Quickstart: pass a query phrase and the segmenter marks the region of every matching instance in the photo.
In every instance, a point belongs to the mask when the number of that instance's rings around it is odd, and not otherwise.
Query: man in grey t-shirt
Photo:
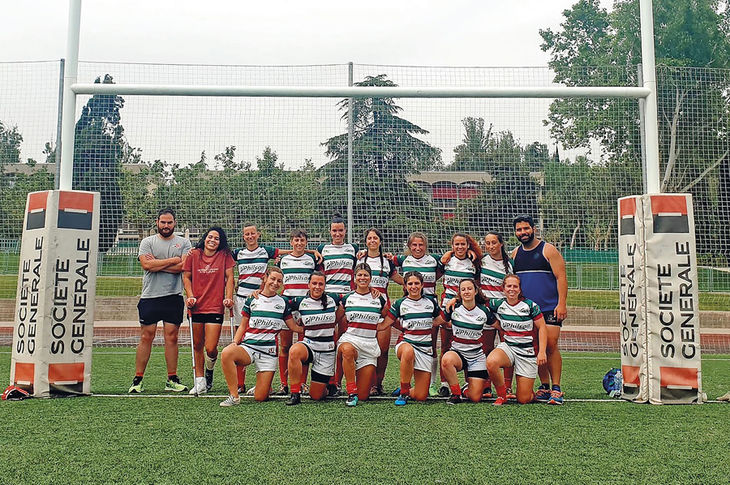
[[[158,233],[142,240],[139,249],[139,260],[144,271],[142,293],[138,306],[141,329],[140,341],[136,353],[136,374],[128,393],[139,393],[143,391],[142,380],[149,359],[158,321],[163,321],[165,354],[168,376],[164,390],[176,392],[186,391],[187,387],[181,384],[177,375],[179,326],[182,324],[184,305],[182,294],[183,287],[181,277],[183,262],[191,248],[189,240],[174,234],[176,221],[174,212],[170,209],[164,209],[159,212],[156,222]]]

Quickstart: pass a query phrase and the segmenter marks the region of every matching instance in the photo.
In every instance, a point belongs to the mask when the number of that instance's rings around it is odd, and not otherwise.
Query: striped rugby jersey
[[[246,248],[234,249],[233,256],[237,263],[238,275],[238,280],[237,295],[243,297],[247,297],[260,287],[268,265],[269,260],[277,257],[279,253],[278,249],[267,246],[259,246],[255,249],[250,251]]]
[[[334,336],[336,324],[336,312],[340,302],[339,295],[327,295],[327,308],[323,310],[321,301],[313,299],[308,296],[304,296],[296,297],[290,300],[291,309],[300,311],[300,323],[304,328],[304,338],[310,348],[314,351],[324,352],[329,351],[334,351],[335,347]]]
[[[499,320],[502,329],[504,333],[504,341],[511,347],[515,354],[527,357],[535,357],[534,326],[534,319],[541,315],[541,311],[538,305],[528,299],[524,299],[513,306],[508,303],[505,298],[489,299],[488,306],[496,315]]]
[[[353,277],[353,272],[356,260],[356,255],[359,250],[358,246],[353,244],[345,243],[341,245],[327,244],[321,244],[316,250],[324,257],[323,268],[326,278],[326,292],[331,293],[347,293],[352,289],[351,284]]]
[[[290,254],[282,256],[278,266],[282,269],[283,275],[283,290],[282,295],[288,297],[305,296],[308,291],[308,286],[309,278],[316,268],[316,262],[313,254],[305,253],[301,256],[297,257]]]
[[[452,346],[452,350],[467,353],[481,351],[481,344],[478,340],[482,337],[483,330],[493,324],[497,320],[491,310],[486,305],[476,305],[473,309],[469,310],[458,302],[451,312],[444,312],[444,316],[446,320],[451,322],[453,335]]]
[[[504,261],[498,261],[493,259],[488,253],[482,259],[480,273],[480,286],[484,294],[488,298],[504,298],[503,287],[503,280],[506,275],[504,265]],[[513,270],[512,262],[507,261],[510,274]]]
[[[442,301],[455,297],[458,293],[460,281],[470,278],[475,278],[476,274],[476,269],[473,263],[468,257],[463,259],[452,256],[450,260],[444,265],[444,277],[443,282],[444,288],[444,292],[442,296]]]
[[[395,263],[402,268],[402,274],[412,271],[417,271],[421,273],[424,279],[423,284],[423,295],[435,295],[437,269],[441,266],[440,260],[441,256],[436,254],[427,254],[420,258],[416,258],[411,255],[398,255],[395,259]]]
[[[273,355],[277,353],[275,339],[277,334],[283,329],[288,328],[284,321],[291,316],[291,310],[288,301],[279,295],[268,297],[261,295],[256,299],[249,295],[243,306],[242,315],[250,318],[242,343],[250,346],[259,351]]]
[[[356,261],[359,263],[367,263],[370,267],[372,271],[372,275],[370,287],[378,290],[387,297],[387,289],[390,278],[395,272],[395,266],[383,255],[382,267],[380,257],[370,257],[366,255]]]
[[[411,344],[413,348],[432,356],[432,337],[433,321],[441,312],[438,304],[436,300],[433,296],[423,296],[418,300],[414,300],[408,297],[404,297],[395,301],[389,310],[389,314],[396,319],[400,319],[401,325],[404,331],[397,341],[404,341]]]
[[[353,291],[343,296],[342,300],[347,320],[347,328],[346,333],[360,337],[375,339],[377,331],[377,325],[381,317],[382,310],[386,305],[386,300],[382,295],[377,298],[373,298],[370,293],[363,295]]]

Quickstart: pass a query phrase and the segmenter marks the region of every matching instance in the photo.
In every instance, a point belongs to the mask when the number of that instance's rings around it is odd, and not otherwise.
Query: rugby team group
[[[402,256],[383,252],[381,231],[372,227],[364,233],[365,249],[346,242],[345,220],[336,213],[330,223],[331,243],[322,244],[315,250],[307,249],[308,235],[301,228],[291,232],[291,249],[285,250],[259,245],[260,232],[254,223],[243,224],[244,248],[230,249],[225,231],[216,225],[205,232],[194,248],[187,239],[175,234],[176,219],[173,209],[162,209],[156,218],[157,232],[141,241],[138,258],[144,271],[142,293],[138,306],[141,332],[136,354],[136,373],[128,393],[140,393],[158,322],[163,321],[167,373],[166,391],[188,392],[177,375],[179,329],[186,312],[191,322],[195,380],[189,394],[201,394],[211,390],[225,313],[231,314],[233,342],[222,350],[220,360],[229,395],[220,405],[226,407],[241,404],[240,393],[252,394],[257,402],[269,399],[277,367],[281,385],[277,395],[288,396],[287,405],[299,404],[304,394],[317,401],[345,393],[348,407],[385,392],[382,386],[394,328],[399,331],[395,351],[400,363],[400,386],[391,393],[397,406],[441,395],[450,404],[494,398],[494,406],[509,402],[563,404],[563,393],[560,386],[562,362],[558,347],[561,325],[567,314],[567,282],[564,258],[554,246],[536,237],[534,220],[528,215],[517,216],[512,223],[519,245],[508,254],[502,235],[489,231],[480,243],[464,232],[452,235],[450,250],[443,254],[429,254],[427,235],[417,232],[410,234]],[[390,302],[387,291],[390,280],[403,287],[403,297]],[[245,391],[245,368],[255,363],[255,387]],[[443,278],[441,295],[436,294],[438,278]],[[463,371],[465,384],[461,387],[458,374]],[[536,377],[541,383],[534,389]]]

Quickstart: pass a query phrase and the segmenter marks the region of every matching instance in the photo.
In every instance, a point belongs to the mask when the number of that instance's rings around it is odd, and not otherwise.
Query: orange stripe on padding
[[[93,194],[80,192],[66,191],[60,191],[59,196],[59,210],[74,209],[89,212],[93,212]]]
[[[687,201],[685,196],[661,195],[651,196],[652,215],[656,215],[662,213],[664,214],[669,213],[677,213],[683,215],[687,215]]]
[[[660,367],[660,386],[663,387],[672,386],[689,387],[694,389],[698,389],[698,368]]]
[[[47,206],[47,199],[50,191],[43,191],[41,192],[30,193],[28,196],[27,209],[27,213],[35,210],[41,209],[45,210]]]
[[[84,378],[84,363],[58,363],[56,364],[49,364],[48,369],[48,375],[49,383],[64,382],[83,382]]]
[[[637,386],[641,385],[640,384],[639,375],[639,366],[622,366],[622,374],[624,383],[633,384]]]
[[[632,197],[633,198],[628,198],[620,199],[619,203],[620,205],[620,215],[621,217],[625,216],[634,215],[636,214],[636,199]]]
[[[28,382],[32,385],[34,382],[34,363],[26,363],[16,362],[15,365],[15,376],[14,374],[15,383],[20,382]]]

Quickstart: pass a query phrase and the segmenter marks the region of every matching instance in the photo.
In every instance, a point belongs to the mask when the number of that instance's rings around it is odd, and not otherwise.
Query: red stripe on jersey
[[[305,331],[310,330],[330,329],[335,328],[336,324],[332,323],[333,324],[322,324],[307,326],[304,327]]]
[[[364,329],[369,330],[376,330],[377,328],[377,324],[373,324],[360,322],[349,322],[348,327]]]
[[[306,283],[301,283],[299,284],[286,284],[284,285],[284,289],[308,289],[308,284]]]
[[[266,329],[254,328],[248,327],[250,328],[247,328],[246,332],[254,334],[258,334],[269,333],[275,334],[279,332],[279,330],[270,329]]]
[[[484,285],[480,285],[482,290],[493,291],[497,291],[501,292],[503,291],[503,287],[502,286]]]
[[[532,338],[533,336],[533,332],[531,331],[508,331],[504,330],[504,335],[508,336],[517,337],[528,337]]]
[[[244,280],[248,278],[252,278],[256,277],[261,278],[263,279],[265,275],[265,272],[258,272],[256,273],[240,274],[238,279],[240,280],[238,281]]]
[[[424,288],[434,288],[436,286],[435,282],[424,282],[423,285]]]
[[[479,339],[464,339],[459,337],[453,336],[452,339],[453,342],[456,342],[464,344],[479,344]]]
[[[409,335],[431,335],[432,331],[431,329],[424,329],[422,330],[406,330],[405,333]]]
[[[350,275],[354,274],[352,269],[343,268],[339,268],[332,270],[334,269],[325,270],[325,274],[327,275],[334,274],[346,274]]]

